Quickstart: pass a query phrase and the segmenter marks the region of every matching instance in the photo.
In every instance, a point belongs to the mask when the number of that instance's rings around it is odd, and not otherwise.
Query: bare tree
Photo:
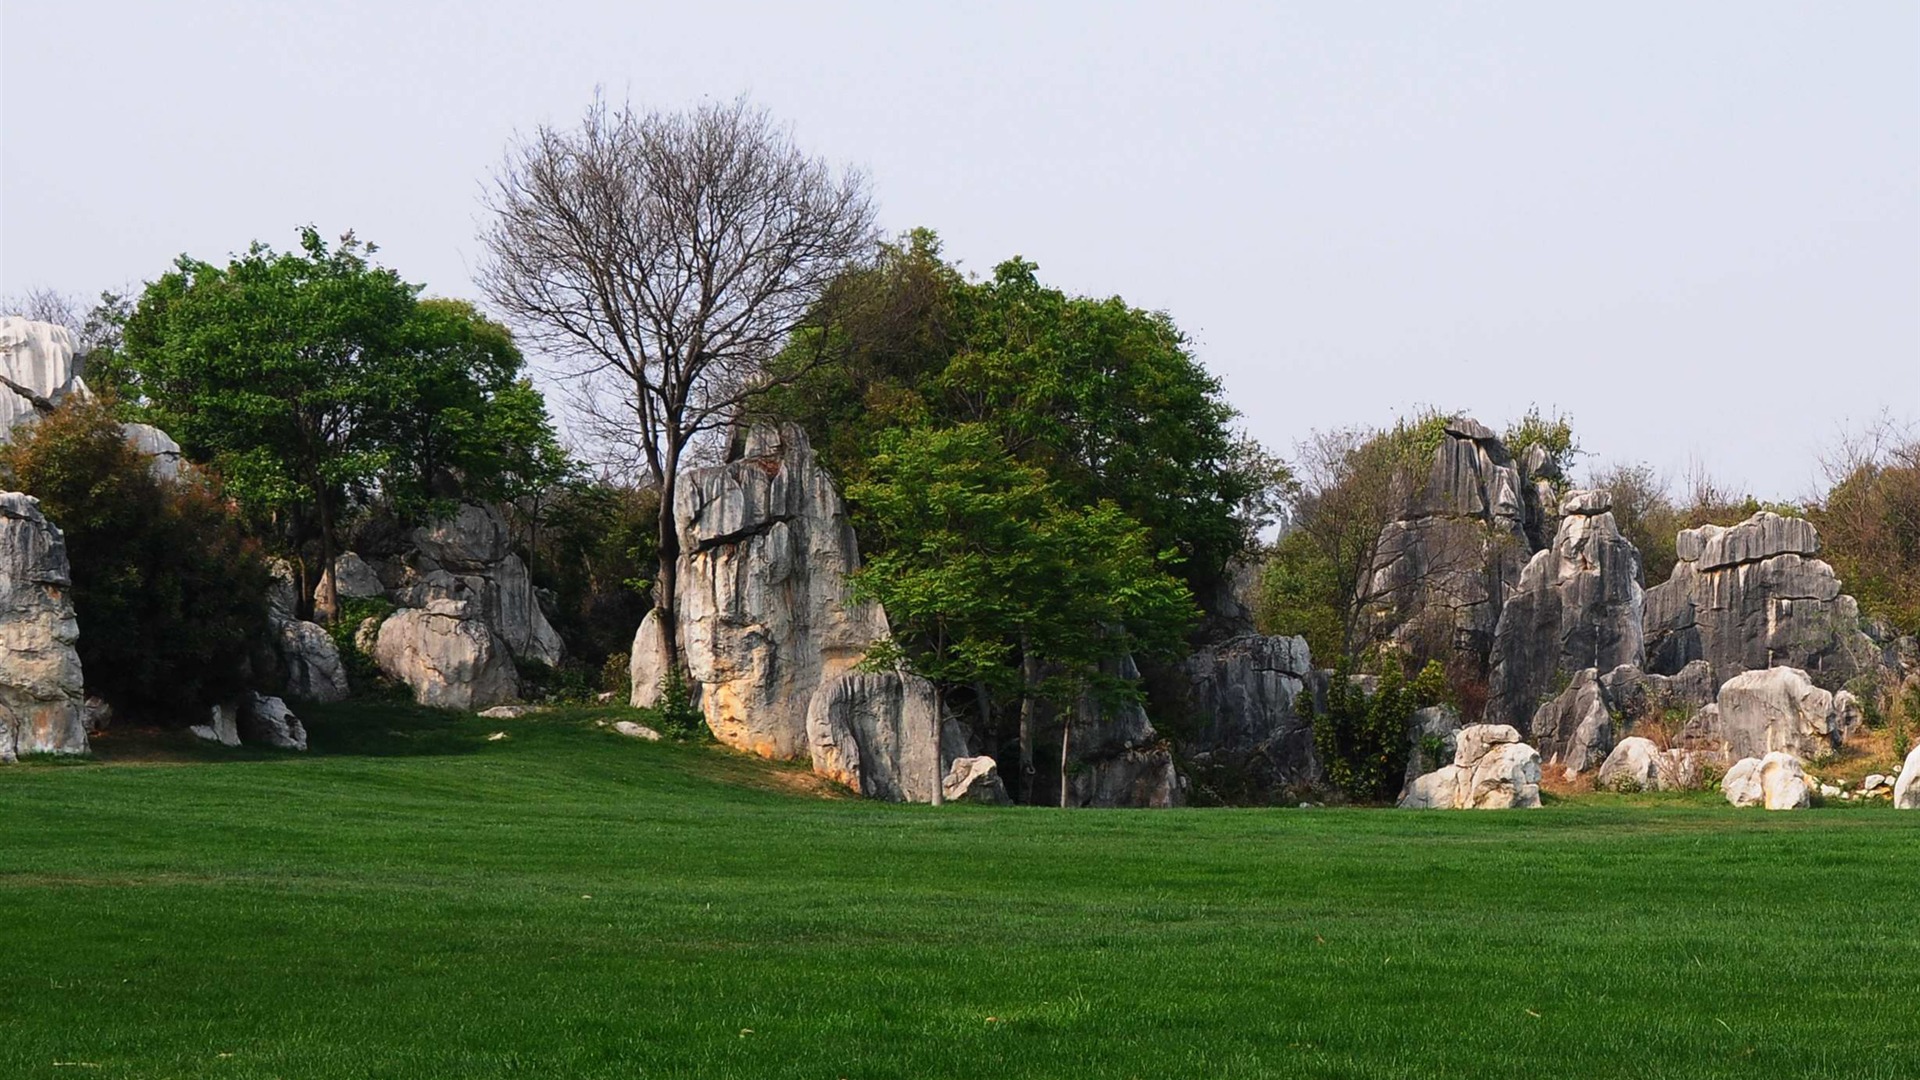
[[[874,246],[873,211],[864,176],[806,155],[767,113],[742,99],[677,113],[638,113],[596,97],[576,129],[544,127],[511,144],[490,190],[481,286],[524,336],[562,365],[588,415],[621,420],[661,498],[656,606],[663,629],[673,627],[678,539],[672,512],[678,471],[698,438],[728,425],[751,399],[774,383],[767,364],[804,320],[835,275]],[[678,647],[671,629],[663,635],[671,664],[679,665]],[[783,374],[787,380],[805,372],[801,364]]]

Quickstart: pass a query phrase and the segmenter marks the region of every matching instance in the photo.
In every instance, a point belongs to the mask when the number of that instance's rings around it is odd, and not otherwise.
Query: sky
[[[1014,254],[1036,261],[1047,283],[1172,314],[1256,437],[1283,454],[1314,428],[1382,424],[1419,405],[1462,411],[1499,428],[1533,406],[1570,415],[1591,466],[1643,461],[1679,480],[1696,468],[1769,499],[1813,494],[1820,450],[1882,413],[1920,422],[1920,3],[1907,2],[1309,3],[984,3],[282,2],[0,0],[0,296],[39,286],[88,295],[157,277],[181,253],[216,261],[256,240],[290,248],[301,224],[378,242],[382,260],[435,294],[474,297],[482,187],[516,132],[575,123],[598,87],[648,109],[747,95],[788,123],[808,150],[869,174],[885,230],[932,227],[961,266],[980,275]]]

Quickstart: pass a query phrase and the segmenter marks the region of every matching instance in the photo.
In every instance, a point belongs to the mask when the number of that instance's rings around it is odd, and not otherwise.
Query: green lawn
[[[306,756],[182,749],[173,761],[129,761],[123,734],[100,741],[102,763],[0,768],[0,1077],[1654,1077],[1920,1077],[1920,815],[1853,807],[1792,814],[1735,811],[1709,797],[1663,801],[1605,796],[1509,814],[1320,810],[1106,812],[881,805],[820,797],[804,773],[703,747],[639,744],[592,727],[593,713],[492,722],[389,705],[310,709],[314,753]]]

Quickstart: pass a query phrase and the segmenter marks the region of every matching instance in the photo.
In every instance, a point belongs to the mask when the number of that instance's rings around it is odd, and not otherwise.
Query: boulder
[[[1736,807],[1760,805],[1769,810],[1803,809],[1810,805],[1810,791],[1801,761],[1790,754],[1774,750],[1762,758],[1744,757],[1728,770],[1722,781],[1722,790],[1729,802]]]
[[[1011,800],[999,775],[995,759],[984,756],[955,758],[943,783],[945,800],[949,802],[978,802],[1006,806]]]
[[[1613,721],[1598,673],[1593,667],[1578,671],[1564,691],[1532,713],[1530,729],[1547,764],[1562,766],[1569,777],[1600,765],[1613,747]]]
[[[385,596],[386,589],[378,575],[371,566],[356,553],[348,552],[337,557],[330,572],[323,574],[321,583],[316,586],[314,596],[316,603],[323,594],[328,580],[334,580],[339,597],[348,598],[368,598]]]
[[[1717,711],[1726,753],[1733,759],[1761,756],[1771,751],[1783,751],[1801,758],[1819,758],[1837,748],[1833,695],[1813,684],[1805,672],[1787,666],[1744,672],[1728,680],[1718,692]]]
[[[1486,809],[1535,808],[1539,807],[1540,756],[1535,749],[1520,742],[1521,735],[1513,726],[1480,724],[1460,729],[1453,763],[1417,778],[1398,804],[1404,809]]]
[[[1839,590],[1841,584],[1828,564],[1814,557],[1820,549],[1818,534],[1810,522],[1762,511],[1730,529],[1709,525],[1677,534],[1680,559],[1668,581],[1646,592],[1644,621],[1649,670],[1672,675],[1691,661],[1705,659],[1722,682],[1741,672],[1783,665],[1825,674],[1841,682],[1879,664],[1879,651],[1861,628],[1857,603]]]
[[[1410,751],[1400,796],[1404,799],[1421,775],[1437,770],[1451,763],[1455,757],[1461,725],[1458,713],[1450,706],[1438,705],[1417,710],[1409,722],[1409,741]]]
[[[661,632],[658,608],[647,611],[636,633],[631,648],[629,663],[630,691],[630,704],[637,708],[651,708],[659,702],[669,667],[667,644]]]
[[[348,678],[337,646],[327,630],[314,622],[291,619],[274,619],[274,625],[279,657],[286,671],[284,693],[296,699],[323,703],[343,700],[351,694]]]
[[[440,567],[456,571],[483,571],[504,560],[509,552],[509,534],[503,517],[492,507],[462,502],[451,516],[436,520],[415,530],[412,536],[413,547]]]
[[[440,601],[460,605],[466,617],[484,623],[516,659],[556,666],[565,658],[565,644],[546,617],[524,562],[511,549],[509,527],[497,507],[464,502],[449,516],[412,530],[400,555],[375,564],[362,562],[370,574],[358,587],[372,590],[377,585],[395,604],[403,608],[425,609]]]
[[[1529,559],[1515,588],[1502,605],[1493,637],[1486,721],[1525,728],[1545,695],[1563,678],[1575,672],[1607,673],[1623,665],[1638,667],[1643,658],[1641,623],[1643,599],[1639,553],[1617,528],[1606,492],[1576,491],[1569,494],[1552,543]],[[1543,740],[1542,751],[1552,759],[1553,753]]]
[[[461,604],[436,600],[427,608],[398,610],[381,624],[372,657],[384,674],[411,687],[416,701],[423,705],[472,711],[513,700],[518,694],[517,676],[509,649],[485,623],[472,617]]]
[[[173,481],[180,479],[186,466],[182,447],[164,431],[152,425],[141,423],[123,423],[121,428],[124,435],[137,451],[149,459],[149,469],[154,476],[162,480]]]
[[[1256,772],[1261,785],[1270,787],[1310,781],[1315,771],[1310,714],[1299,705],[1315,674],[1305,639],[1244,634],[1195,650],[1183,665],[1188,685],[1188,711],[1194,722],[1192,734],[1182,743],[1189,756],[1224,765],[1230,764],[1240,773]]]
[[[11,761],[23,753],[79,754],[88,750],[83,672],[75,644],[80,634],[70,598],[70,570],[62,532],[42,515],[38,500],[18,492],[0,492],[0,761]],[[10,319],[0,333],[15,332]]]
[[[237,716],[237,731],[239,739],[245,743],[305,752],[308,748],[307,734],[302,722],[281,698],[250,693],[241,702]]]
[[[1661,750],[1652,741],[1642,737],[1629,736],[1618,743],[1600,768],[1596,783],[1599,789],[1613,791],[1651,791],[1692,790],[1700,785],[1704,755],[1678,748]]]
[[[1184,799],[1170,749],[1138,702],[1101,703],[1092,694],[1083,694],[1065,725],[1068,767],[1066,807],[1120,808],[1164,808],[1179,805]],[[1131,655],[1103,665],[1106,677],[1132,683],[1138,683],[1141,675]],[[1058,795],[1058,777],[1053,775],[1052,793]]]
[[[229,747],[241,746],[238,724],[238,707],[234,705],[215,705],[208,708],[209,718],[207,723],[189,726],[189,732],[200,739]]]
[[[22,421],[31,421],[45,407],[51,407],[70,394],[88,392],[76,366],[72,336],[64,326],[31,320],[18,316],[0,316],[0,441],[5,441],[13,428]]]
[[[1691,715],[1715,700],[1717,689],[1710,664],[1696,659],[1671,676],[1648,673],[1633,665],[1622,665],[1600,677],[1601,689],[1608,706],[1630,724],[1646,720],[1661,719],[1676,711],[1683,715]]]
[[[1859,697],[1846,688],[1833,694],[1833,732],[1836,742],[1843,742],[1866,727],[1866,711]]]
[[[656,742],[662,739],[661,733],[650,727],[635,722],[622,720],[613,723],[613,730],[617,733],[627,737]]]
[[[934,742],[937,705],[933,685],[916,676],[899,672],[853,672],[841,675],[815,695],[806,718],[813,772],[834,780],[867,797],[899,802],[932,802],[934,786],[949,774],[948,762],[967,756],[964,738],[950,722],[942,725],[937,757]]]
[[[1903,767],[1893,787],[1893,806],[1898,809],[1920,809],[1920,745],[1916,745],[1904,760]]]

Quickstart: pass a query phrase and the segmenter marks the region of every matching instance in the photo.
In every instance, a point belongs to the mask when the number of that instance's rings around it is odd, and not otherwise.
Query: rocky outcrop
[[[435,599],[425,607],[400,610],[381,623],[372,657],[385,675],[411,687],[415,701],[423,705],[473,711],[513,700],[519,691],[511,653],[503,641],[459,601]]]
[[[1512,594],[1503,603],[1493,637],[1486,722],[1510,724],[1525,730],[1544,696],[1562,679],[1575,672],[1608,672],[1622,665],[1637,667],[1643,661],[1641,568],[1638,552],[1620,533],[1611,513],[1611,497],[1604,491],[1574,491],[1566,497],[1551,545],[1530,557]],[[1538,728],[1531,730],[1551,762],[1565,744],[1552,745]]]
[[[1673,714],[1690,715],[1714,701],[1718,689],[1710,665],[1702,660],[1689,663],[1679,672],[1671,676],[1648,673],[1633,665],[1621,665],[1600,677],[1602,693],[1609,707],[1630,724],[1652,719],[1665,719]]]
[[[942,725],[940,747],[935,746],[936,698],[931,684],[915,676],[892,672],[852,672],[836,678],[812,697],[806,722],[813,772],[834,780],[867,797],[898,802],[932,802],[934,784],[943,783],[949,771],[944,762],[967,757],[965,738],[950,723]]]
[[[1401,809],[1489,809],[1534,808],[1539,806],[1540,757],[1537,751],[1521,742],[1520,733],[1510,725],[1469,725],[1458,732],[1454,762],[1417,778],[1399,802]]]
[[[1776,751],[1766,754],[1763,758],[1751,757],[1744,758],[1731,767],[1722,780],[1722,791],[1729,802],[1736,807],[1760,805],[1769,810],[1804,809],[1810,805],[1811,792],[1801,762],[1791,754]]]
[[[1645,618],[1649,670],[1670,675],[1694,660],[1705,659],[1722,682],[1744,671],[1787,665],[1842,681],[1879,664],[1878,651],[1862,630],[1856,601],[1843,593],[1831,567],[1815,557],[1821,546],[1815,527],[1805,520],[1761,512],[1730,528],[1709,525],[1677,534],[1679,561],[1668,581],[1647,591]]]
[[[1566,689],[1532,713],[1530,729],[1547,764],[1564,768],[1569,776],[1597,766],[1606,758],[1614,743],[1613,721],[1598,673],[1594,668],[1587,668],[1576,673]]]
[[[1703,755],[1678,748],[1662,750],[1652,741],[1643,737],[1629,736],[1618,743],[1600,767],[1595,785],[1602,790],[1623,792],[1692,790],[1701,786]]]
[[[240,704],[237,717],[237,733],[240,741],[248,744],[305,752],[308,747],[307,733],[301,720],[281,698],[251,692]]]
[[[1839,745],[1835,728],[1833,695],[1814,685],[1803,671],[1788,666],[1740,673],[1721,686],[1716,703],[1716,713],[1726,755],[1734,759],[1756,757],[1781,750],[1803,760],[1829,755]]]
[[[197,738],[229,747],[241,746],[238,723],[239,708],[234,704],[216,704],[208,708],[209,717],[206,723],[189,726],[189,732]]]
[[[955,758],[945,778],[943,788],[946,802],[977,802],[996,805],[1008,805],[1011,800],[998,771],[997,764],[992,757],[979,756]]]
[[[1906,757],[1901,771],[1893,786],[1893,806],[1898,809],[1920,809],[1920,745],[1916,745]]]
[[[360,572],[356,562],[370,571],[391,601],[402,609],[426,609],[438,602],[461,605],[462,617],[482,623],[517,659],[557,666],[565,657],[564,643],[545,615],[524,562],[511,549],[509,529],[498,508],[463,502],[452,515],[412,531],[405,550],[392,558],[365,560],[358,556],[341,556],[334,567],[344,595],[361,595],[374,586]]]
[[[284,694],[299,700],[330,702],[345,700],[351,690],[343,661],[336,644],[325,628],[316,623],[296,618],[294,613],[297,593],[291,566],[284,560],[275,560],[271,567],[272,577],[268,592],[269,624],[274,637],[273,661],[277,662],[280,686]],[[273,663],[262,663],[257,668],[273,667]]]
[[[1188,710],[1194,719],[1193,731],[1182,746],[1196,767],[1225,766],[1247,775],[1259,786],[1272,787],[1311,781],[1315,775],[1311,718],[1301,701],[1315,675],[1307,644],[1302,637],[1279,637],[1245,634],[1194,651],[1184,664],[1188,685]]]
[[[185,472],[186,464],[182,447],[164,431],[152,425],[141,423],[126,423],[121,425],[123,433],[136,450],[149,459],[149,468],[153,475],[163,480],[172,481],[180,479]]]
[[[41,513],[38,500],[17,492],[0,493],[0,761],[13,761],[21,753],[79,754],[88,750],[82,665],[75,647],[79,632],[69,593],[72,583],[63,535]],[[11,332],[12,319],[0,332]]]
[[[1411,499],[1407,512],[1382,530],[1374,563],[1359,597],[1377,631],[1406,644],[1422,639],[1485,657],[1489,654],[1506,594],[1517,585],[1545,522],[1534,479],[1524,473],[1492,431],[1476,421],[1463,419],[1448,423],[1423,489]]]
[[[28,421],[70,394],[86,395],[88,391],[76,367],[72,334],[63,326],[14,316],[0,317],[0,442],[19,422]]]
[[[345,598],[370,598],[383,596],[387,592],[384,584],[376,571],[358,553],[348,552],[337,557],[331,569],[322,575],[321,584],[315,588],[315,599],[323,595],[329,581],[334,583],[338,596]]]

